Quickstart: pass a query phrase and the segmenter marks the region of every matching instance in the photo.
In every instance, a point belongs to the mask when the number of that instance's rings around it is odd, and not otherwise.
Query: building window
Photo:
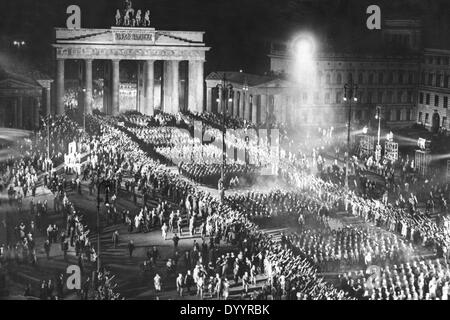
[[[406,102],[408,103],[412,103],[413,101],[413,93],[411,91],[407,91],[406,94],[406,100],[407,98]]]
[[[336,92],[336,104],[342,103],[342,93],[343,92],[340,91]]]
[[[411,111],[412,110],[408,109],[406,111],[406,119],[404,120],[410,121],[411,119],[411,115],[412,117],[411,112]]]
[[[331,76],[332,75],[328,74],[326,76],[326,84],[330,84],[331,82]]]
[[[377,103],[381,103],[385,102],[383,100],[383,93],[382,91],[378,91],[377,98]]]
[[[319,92],[315,92],[314,94],[314,98],[312,99],[314,99],[314,103],[317,104],[319,103],[319,98],[320,100],[319,96]]]
[[[379,84],[383,84],[384,82],[384,73],[382,72],[380,72],[378,78],[378,82]]]
[[[373,94],[370,90],[367,94],[367,103],[373,103]]]
[[[387,103],[393,103],[393,95],[392,91],[388,91],[387,96]]]
[[[359,73],[358,78],[358,82],[359,84],[363,84],[363,74],[361,73]]]
[[[420,92],[419,95],[419,103],[422,104],[423,104],[424,100],[424,96],[423,92]]]
[[[444,57],[444,65],[449,65],[449,58],[448,57]]]
[[[426,105],[430,105],[430,94],[427,93],[426,96]]]
[[[342,76],[339,72],[337,75],[337,82],[336,80],[337,84],[341,84],[342,82]]]
[[[402,102],[403,98],[403,93],[402,91],[398,91],[397,94],[397,103],[402,103],[403,101]]]
[[[352,83],[353,79],[353,77],[352,73],[348,73],[347,78],[348,83]]]
[[[449,79],[450,81],[450,76],[446,75],[444,75],[444,83],[443,87],[446,88],[450,87],[449,86],[449,81],[450,83]]]
[[[448,96],[444,96],[443,99],[443,108],[448,108]]]
[[[425,124],[429,124],[429,115],[427,112],[425,115]]]
[[[396,114],[395,110],[390,110],[390,121],[395,121],[395,118]]]
[[[323,75],[322,72],[319,71],[317,77],[317,84],[320,86],[322,83],[322,79]]]
[[[436,79],[436,87],[441,87],[441,74],[437,74]]]
[[[433,84],[433,74],[431,73],[429,74],[428,75],[428,86],[432,86]]]
[[[398,77],[398,82],[399,84],[403,84],[403,71],[400,71]]]
[[[421,123],[422,123],[423,119],[422,118],[422,112],[419,112],[418,118],[418,122]]]
[[[439,106],[439,96],[437,95],[435,95],[434,100],[434,106],[437,107]]]
[[[425,82],[426,76],[425,72],[422,72],[421,77],[421,84],[423,85],[427,84]]]
[[[396,121],[398,121],[402,120],[401,115],[401,110],[399,109],[397,109],[396,114]]]
[[[413,84],[414,78],[414,76],[412,72],[410,72],[409,75],[408,80],[408,84]]]
[[[327,92],[325,94],[325,103],[328,104],[330,103],[330,94],[331,93]]]
[[[389,84],[393,84],[394,82],[394,74],[395,73],[391,72],[389,74],[388,82]]]
[[[302,95],[303,103],[307,103],[308,99],[308,94],[305,92],[304,91]]]
[[[373,83],[374,76],[372,73],[370,74],[369,75],[368,81],[371,86]]]

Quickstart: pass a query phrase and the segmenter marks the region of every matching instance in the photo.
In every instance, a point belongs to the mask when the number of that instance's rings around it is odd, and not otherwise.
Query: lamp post
[[[225,177],[226,155],[226,144],[225,140],[226,134],[226,119],[228,108],[228,103],[233,101],[233,86],[229,83],[227,83],[226,76],[224,72],[222,83],[217,84],[216,88],[217,87],[219,92],[219,96],[217,102],[222,105],[222,119],[223,123],[222,140],[222,158],[221,177],[218,185],[220,194],[221,202],[223,203],[225,195]]]
[[[377,144],[376,148],[375,157],[376,161],[379,161],[381,158],[381,147],[380,143],[381,119],[381,106],[377,106],[376,108],[376,112],[375,119],[379,120],[378,121],[378,129]]]
[[[348,183],[349,173],[349,168],[350,146],[351,123],[351,101],[357,102],[356,92],[358,88],[357,85],[354,84],[352,80],[349,83],[345,84],[344,89],[344,101],[346,102],[348,101],[349,106],[348,110],[347,137],[347,151],[345,157],[346,172],[345,173],[345,187],[347,191],[349,187]]]
[[[100,258],[100,205],[101,201],[100,194],[100,189],[102,185],[105,187],[105,202],[103,203],[107,204],[108,202],[109,186],[109,181],[107,180],[103,180],[99,182],[98,181],[97,188],[97,272],[101,271],[100,270],[101,263]]]
[[[85,102],[86,92],[87,91],[86,88],[82,88],[83,96],[83,129],[86,133],[86,122],[85,124],[86,118],[85,120],[86,114],[86,106]]]

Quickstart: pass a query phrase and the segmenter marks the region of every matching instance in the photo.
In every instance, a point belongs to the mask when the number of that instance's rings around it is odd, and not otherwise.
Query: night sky
[[[236,70],[243,69],[249,72],[259,72],[257,63],[266,42],[271,39],[287,39],[294,33],[305,29],[313,31],[331,42],[333,48],[351,48],[358,42],[366,37],[368,31],[365,26],[367,16],[365,12],[368,5],[375,4],[381,6],[383,18],[399,18],[403,19],[420,18],[424,22],[426,46],[437,48],[450,48],[450,0],[391,0],[387,1],[351,0],[221,0],[133,0],[133,7],[137,9],[150,10],[152,27],[162,30],[201,30],[206,32],[205,38],[206,44],[212,48],[207,57],[206,72],[214,70]],[[25,39],[28,44],[27,51],[39,65],[49,69],[44,71],[51,73],[52,59],[51,45],[54,34],[53,27],[65,27],[67,5],[78,4],[82,12],[82,28],[109,28],[114,22],[115,10],[123,7],[123,1],[119,0],[0,0],[0,36],[4,47],[11,37]]]

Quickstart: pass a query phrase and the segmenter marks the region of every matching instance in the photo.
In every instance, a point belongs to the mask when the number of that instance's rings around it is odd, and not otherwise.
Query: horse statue
[[[150,12],[148,9],[145,13],[144,20],[144,26],[146,27],[150,27]]]
[[[116,22],[116,26],[120,26],[121,18],[120,10],[118,9],[117,9],[115,17]]]
[[[142,19],[141,15],[142,15],[140,8],[139,10],[137,10],[135,18],[136,20],[136,26],[140,27],[142,24]]]

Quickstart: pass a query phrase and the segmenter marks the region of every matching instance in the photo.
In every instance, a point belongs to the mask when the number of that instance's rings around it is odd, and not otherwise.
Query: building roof
[[[49,76],[38,69],[32,64],[28,62],[25,58],[16,56],[12,52],[6,51],[0,51],[0,81],[8,80],[12,80],[28,84],[34,86],[38,87],[42,86],[37,82],[40,80],[52,80]]]
[[[218,72],[213,72],[209,74],[206,78],[206,80],[213,80],[220,81],[224,79],[224,74],[227,81],[239,84],[243,84],[247,83],[247,85],[251,87],[259,85],[264,83],[269,82],[277,78],[276,76],[264,76],[252,74],[241,72],[232,71],[228,72],[220,71],[216,71]]]
[[[33,86],[40,87],[40,85],[37,81],[32,78],[22,75],[11,72],[6,70],[1,66],[0,67],[0,82],[7,80],[12,80],[18,82],[24,83]]]

